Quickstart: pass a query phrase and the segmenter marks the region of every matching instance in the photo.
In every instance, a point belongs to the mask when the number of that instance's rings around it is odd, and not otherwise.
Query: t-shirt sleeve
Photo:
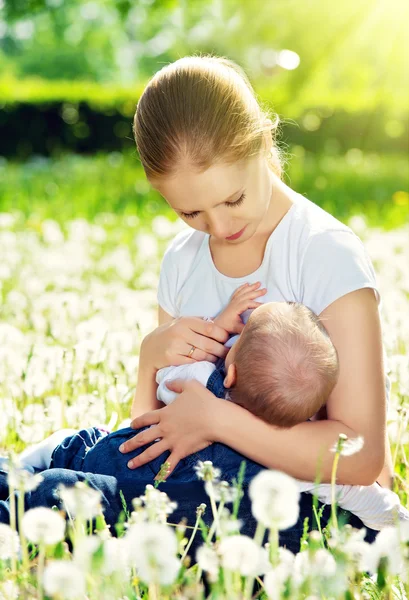
[[[300,277],[300,301],[318,315],[333,302],[339,298],[353,291],[364,288],[373,288],[379,305],[380,299],[374,268],[363,244],[356,234],[347,230],[333,230],[320,232],[311,237],[307,245],[301,266]]]
[[[173,264],[171,252],[169,248],[167,249],[162,260],[158,284],[157,297],[158,304],[170,315],[175,318],[177,317],[176,302],[176,295],[177,275],[176,270]]]

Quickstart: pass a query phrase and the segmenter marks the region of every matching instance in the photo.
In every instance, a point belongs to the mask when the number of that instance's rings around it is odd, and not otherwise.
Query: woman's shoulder
[[[293,228],[304,235],[306,241],[311,238],[323,233],[334,232],[346,232],[355,235],[351,228],[315,203],[297,192],[294,198],[294,210],[292,222]]]
[[[354,233],[352,229],[306,198],[300,197],[295,216],[295,222],[300,221],[295,226],[295,235],[298,239],[298,277],[299,289],[298,293],[300,300],[317,314],[321,313],[327,306],[338,298],[345,294],[364,287],[370,287],[374,289],[379,303],[380,298],[376,280],[376,275],[369,255],[361,239]]]

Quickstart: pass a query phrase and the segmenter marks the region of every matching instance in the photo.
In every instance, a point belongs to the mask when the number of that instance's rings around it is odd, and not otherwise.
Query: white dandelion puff
[[[102,512],[101,501],[101,492],[88,486],[83,482],[77,482],[74,486],[70,487],[60,485],[58,489],[58,493],[66,509],[71,516],[79,517],[88,520],[93,518]]]
[[[175,532],[167,525],[156,523],[139,523],[131,525],[124,539],[127,546],[130,564],[136,568],[141,579],[147,583],[155,582],[164,585],[170,585],[175,579],[181,566],[180,561],[176,559],[177,545],[177,540]]]
[[[66,522],[64,518],[56,511],[45,507],[37,507],[27,511],[24,515],[22,521],[22,526],[24,534],[28,540],[36,544],[43,543],[46,545],[52,545],[57,543],[64,539]]]
[[[341,433],[339,436],[339,440],[335,443],[331,449],[333,453],[340,451],[340,456],[350,456],[358,452],[363,448],[364,444],[364,438],[361,436],[351,439],[349,439],[346,435]]]
[[[67,560],[57,560],[49,562],[44,571],[43,581],[44,589],[47,595],[52,596],[56,596],[65,600],[75,599],[79,597],[83,597],[86,591],[85,576],[82,570],[75,564]]]
[[[13,487],[16,490],[20,490],[26,493],[36,490],[43,480],[41,473],[33,474],[27,470],[21,467],[21,468],[16,465],[6,464],[2,468],[9,472],[7,477],[9,485]]]
[[[337,569],[335,560],[332,554],[327,549],[320,549],[313,553],[304,551],[299,553],[295,556],[293,568],[293,575],[294,581],[297,585],[301,585],[303,581],[309,578],[327,578],[331,577],[335,574]]]
[[[262,562],[261,549],[253,539],[244,535],[233,535],[223,539],[220,544],[218,550],[221,557],[221,563],[224,568],[231,571],[238,572],[244,576],[254,576],[259,574],[260,570],[260,566]]]
[[[238,489],[232,486],[230,486],[228,482],[224,481],[219,481],[205,481],[204,488],[209,497],[213,494],[215,501],[219,502],[222,501],[226,504],[233,503],[238,495]]]
[[[197,563],[202,570],[208,573],[210,581],[216,581],[218,576],[220,565],[220,561],[219,556],[215,550],[209,546],[203,545],[198,548],[196,553],[196,557]]]
[[[214,481],[219,479],[221,474],[221,470],[213,465],[212,461],[203,461],[199,460],[197,464],[194,466],[194,470],[195,470],[198,478],[202,480],[209,481]]]
[[[290,476],[277,470],[267,470],[259,472],[251,481],[249,488],[249,495],[252,502],[252,513],[255,518],[266,527],[275,527],[280,530],[289,528],[297,522],[299,515],[299,503],[300,493],[298,483]]]
[[[16,554],[20,548],[19,538],[18,534],[8,525],[0,523],[0,560],[6,560],[11,558],[13,554],[13,547]]]

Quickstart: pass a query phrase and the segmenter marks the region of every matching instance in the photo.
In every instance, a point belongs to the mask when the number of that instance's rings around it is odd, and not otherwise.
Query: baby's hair
[[[280,118],[259,100],[244,70],[231,59],[210,54],[200,54],[183,57],[163,67],[150,79],[139,100],[133,122],[133,132],[139,156],[147,178],[151,181],[176,176],[181,167],[190,167],[200,174],[216,163],[230,164],[246,160],[251,156],[266,150],[264,136],[266,131],[270,131],[273,142],[270,152],[266,153],[268,166],[278,177],[282,178],[282,165],[281,152],[276,143],[276,135]]]
[[[337,353],[326,330],[316,315],[301,303],[272,303],[272,310],[254,311],[251,316],[241,336],[234,361],[236,365],[237,377],[235,386],[229,390],[231,400],[247,409],[264,420],[277,426],[287,428],[302,422],[313,416],[326,402],[337,381],[339,368]]]

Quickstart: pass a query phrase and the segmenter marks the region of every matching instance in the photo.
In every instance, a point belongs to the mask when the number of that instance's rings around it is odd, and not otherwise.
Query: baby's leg
[[[22,466],[31,466],[31,467],[43,470],[49,468],[51,460],[51,456],[55,448],[67,437],[77,433],[78,430],[70,429],[62,429],[55,432],[37,444],[31,445],[21,452],[18,457]]]
[[[146,451],[148,448],[156,443],[155,441],[138,448],[131,452],[124,454],[119,451],[119,447],[126,441],[132,438],[138,433],[148,428],[133,429],[129,427],[125,427],[110,434],[102,439],[87,452],[81,466],[75,466],[76,470],[114,476],[121,480],[128,477],[153,483],[154,478],[160,470],[161,466],[166,460],[171,453],[168,451],[164,452],[158,457],[143,465],[134,469],[130,469],[127,465],[130,460]]]
[[[375,483],[369,486],[347,485],[335,485],[335,496],[340,507],[351,512],[360,518],[365,525],[375,530],[380,530],[387,526],[392,526],[396,524],[396,521],[409,521],[409,511],[401,505],[398,495],[387,488],[382,488],[379,484]],[[331,504],[331,484],[321,484],[316,488],[318,499],[325,504]]]

